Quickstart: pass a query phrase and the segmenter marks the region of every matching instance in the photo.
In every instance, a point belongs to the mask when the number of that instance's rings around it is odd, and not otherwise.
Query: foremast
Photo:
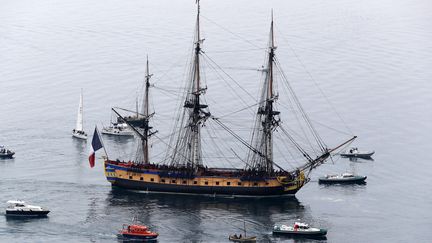
[[[208,106],[201,101],[201,97],[205,92],[207,88],[203,88],[201,83],[200,56],[202,52],[201,46],[204,40],[205,39],[201,39],[200,30],[200,1],[197,0],[197,8],[196,29],[194,41],[194,45],[192,63],[190,73],[190,78],[186,98],[183,106],[184,108],[183,118],[187,121],[184,127],[181,126],[178,138],[172,156],[171,164],[175,166],[185,166],[192,169],[195,169],[202,166],[201,135],[201,127],[210,114],[208,110]]]

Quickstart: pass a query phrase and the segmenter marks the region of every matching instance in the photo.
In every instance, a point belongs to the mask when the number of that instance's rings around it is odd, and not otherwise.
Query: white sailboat
[[[87,134],[84,132],[83,127],[83,97],[82,90],[81,90],[79,107],[78,108],[77,120],[75,129],[73,129],[72,134],[73,137],[86,140],[87,138]]]

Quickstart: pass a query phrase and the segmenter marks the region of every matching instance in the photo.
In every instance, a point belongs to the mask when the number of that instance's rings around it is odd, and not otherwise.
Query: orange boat
[[[129,225],[123,224],[123,228],[120,232],[120,236],[121,235],[125,238],[132,239],[149,240],[153,240],[157,238],[159,234],[148,230],[147,226],[135,224]]]

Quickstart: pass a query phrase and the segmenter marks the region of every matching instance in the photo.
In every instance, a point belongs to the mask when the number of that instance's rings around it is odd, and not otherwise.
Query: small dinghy
[[[327,175],[324,177],[319,178],[319,183],[328,184],[350,184],[361,183],[365,183],[367,176],[363,176],[355,175],[351,173],[344,173],[340,175]]]
[[[9,200],[11,201],[7,201],[8,207],[7,205],[6,212],[6,216],[18,216],[37,217],[42,217],[47,215],[50,211],[39,206],[35,206],[26,204],[24,201],[18,200]]]
[[[14,157],[12,156],[16,153],[8,149],[1,145],[0,146],[0,159],[10,159]]]
[[[126,239],[145,240],[154,240],[158,237],[158,233],[153,232],[148,230],[148,227],[144,225],[134,224],[130,225],[124,224],[122,229],[119,234],[120,235],[124,238]]]
[[[322,237],[326,235],[328,230],[324,229],[310,227],[308,224],[303,223],[295,222],[293,226],[283,225],[275,225],[273,229],[273,234],[287,235],[294,236],[301,236],[318,237]]]
[[[256,236],[249,236],[249,238],[246,234],[246,222],[244,221],[243,229],[244,235],[241,234],[239,235],[236,234],[232,235],[229,236],[229,240],[235,242],[256,242]]]
[[[372,151],[359,151],[358,148],[354,147],[347,151],[343,152],[340,154],[342,157],[355,158],[363,158],[367,159],[371,158],[371,156],[376,152]]]
[[[229,240],[235,242],[256,242],[256,236],[249,237],[243,236],[242,235],[238,236],[235,234],[236,235],[231,235],[229,236]]]

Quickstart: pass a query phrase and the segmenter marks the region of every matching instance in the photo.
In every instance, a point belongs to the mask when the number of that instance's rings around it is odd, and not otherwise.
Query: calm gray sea
[[[70,133],[75,125],[80,89],[84,92],[84,128],[90,134],[96,125],[107,125],[110,120],[110,107],[117,106],[134,109],[136,96],[140,96],[147,54],[150,59],[154,85],[153,106],[157,113],[154,123],[162,138],[170,133],[174,113],[179,103],[176,94],[183,83],[192,45],[196,6],[194,0],[92,0],[0,0],[0,142],[16,151],[16,159],[0,161],[0,205],[11,199],[22,199],[53,210],[46,219],[12,220],[0,216],[0,242],[117,242],[116,232],[125,223],[129,223],[134,215],[160,234],[159,242],[227,242],[228,235],[239,231],[245,219],[249,234],[258,235],[258,242],[312,242],[316,241],[272,237],[271,228],[274,223],[292,223],[297,219],[328,229],[327,242],[432,242],[432,152],[432,2],[428,0],[304,0],[300,1],[272,0],[202,0],[202,24],[205,52],[246,90],[255,96],[258,92],[260,73],[255,70],[262,65],[269,32],[270,10],[274,10],[278,58],[312,121],[360,136],[354,144],[362,149],[375,150],[374,160],[351,161],[337,157],[312,172],[312,181],[292,199],[254,200],[237,200],[145,194],[113,190],[103,175],[101,152],[95,168],[90,170],[87,159],[90,142],[85,143],[72,139]],[[207,101],[214,114],[225,114],[243,107],[223,82],[206,69]],[[325,173],[352,171],[369,176],[365,186],[320,186],[316,179]],[[134,144],[133,139],[121,140],[103,137],[110,156],[129,160]],[[335,145],[341,139],[324,126],[316,125],[328,145]],[[231,122],[240,126],[254,114],[233,117]],[[155,142],[153,154],[157,160],[163,146]],[[286,120],[290,118],[287,110],[281,110]],[[253,104],[252,100],[243,93],[246,103]]]

